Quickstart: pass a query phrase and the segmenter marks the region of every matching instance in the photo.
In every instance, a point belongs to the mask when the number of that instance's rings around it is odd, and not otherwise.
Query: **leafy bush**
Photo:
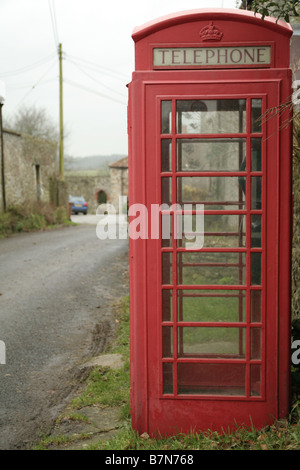
[[[50,204],[42,202],[35,202],[11,207],[5,212],[0,212],[0,236],[6,236],[15,233],[43,230],[50,226],[61,225],[68,225],[69,221],[66,208],[62,207],[56,207]]]

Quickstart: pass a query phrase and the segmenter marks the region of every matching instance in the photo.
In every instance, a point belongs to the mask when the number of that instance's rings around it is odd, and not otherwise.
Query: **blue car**
[[[74,214],[83,213],[85,216],[88,212],[88,204],[82,196],[70,196],[68,201],[72,203],[72,214]]]

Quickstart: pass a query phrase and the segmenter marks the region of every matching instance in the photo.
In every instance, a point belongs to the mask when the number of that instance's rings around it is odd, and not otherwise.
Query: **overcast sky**
[[[54,122],[58,125],[59,107],[58,64],[57,44],[61,42],[64,54],[63,68],[64,86],[64,123],[68,136],[65,142],[65,153],[72,156],[127,154],[127,90],[126,85],[131,79],[131,74],[134,68],[134,43],[131,37],[134,27],[169,13],[185,10],[208,7],[208,0],[19,0],[0,0],[0,78],[5,84],[7,94],[2,116],[12,116],[22,106],[33,106],[46,109]],[[235,8],[237,0],[209,0],[209,7],[222,8]]]

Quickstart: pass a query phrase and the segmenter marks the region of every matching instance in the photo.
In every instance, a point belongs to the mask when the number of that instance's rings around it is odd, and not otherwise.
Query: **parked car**
[[[88,204],[82,196],[69,196],[69,202],[72,202],[72,214],[74,214],[83,213],[85,216],[88,212]]]

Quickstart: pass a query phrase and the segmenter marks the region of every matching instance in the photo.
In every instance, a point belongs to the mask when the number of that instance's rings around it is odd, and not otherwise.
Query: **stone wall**
[[[128,196],[128,157],[125,157],[109,165],[110,177],[111,192],[109,201],[114,207],[117,213],[119,212],[119,196]],[[122,212],[124,209],[122,206]]]
[[[4,130],[3,135],[4,165],[6,205],[8,209],[11,206],[39,200],[49,202],[50,198],[49,189],[49,179],[54,176],[56,172],[57,152],[57,143],[10,131]],[[1,208],[3,207],[2,194],[2,178],[0,178],[0,200]]]
[[[70,174],[65,174],[65,179],[68,185],[69,195],[76,196],[83,196],[89,205],[89,213],[95,213],[99,205],[99,204],[107,202],[113,205],[117,213],[119,212],[119,196],[128,196],[128,156],[110,165],[109,166],[109,174],[101,176],[86,176],[78,171],[78,175]],[[124,209],[122,206],[122,212]]]
[[[98,196],[101,191],[105,193],[109,202],[110,198],[110,175],[96,176],[85,176],[80,174],[76,175],[68,175],[66,172],[65,176],[65,180],[68,186],[69,195],[76,196],[83,196],[87,202],[89,206],[89,213],[95,213],[98,206]]]
[[[128,196],[128,169],[110,168],[111,184],[111,193],[110,202],[115,208],[117,213],[119,211],[119,196]]]

